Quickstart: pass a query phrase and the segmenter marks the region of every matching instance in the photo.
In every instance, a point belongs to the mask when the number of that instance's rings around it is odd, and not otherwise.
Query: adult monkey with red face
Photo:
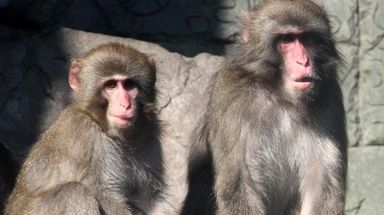
[[[345,116],[342,100],[342,95],[337,79],[338,66],[341,62],[332,37],[329,20],[323,8],[309,0],[268,0],[260,3],[247,15],[242,35],[242,41],[228,57],[225,67],[215,76],[209,89],[210,97],[206,112],[191,137],[192,145],[189,157],[189,190],[181,214],[215,214],[226,215],[269,214],[278,215],[297,214],[306,215],[343,214],[345,198],[347,165],[347,140],[345,128]]]
[[[70,68],[69,79],[70,86],[74,91],[74,103],[66,108],[51,128],[44,133],[30,151],[22,167],[17,179],[16,185],[7,203],[5,213],[9,215],[42,214],[149,214],[156,199],[160,197],[164,186],[163,179],[162,152],[159,138],[161,129],[156,112],[156,93],[155,88],[156,72],[153,60],[136,50],[118,43],[111,43],[97,47],[89,52],[81,59],[73,62]]]

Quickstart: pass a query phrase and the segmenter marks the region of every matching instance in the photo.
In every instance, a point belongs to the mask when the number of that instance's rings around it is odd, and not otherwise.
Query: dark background
[[[3,24],[33,31],[48,30],[62,26],[80,30],[124,37],[135,38],[158,43],[171,51],[180,52],[187,56],[192,56],[201,52],[207,52],[215,54],[223,54],[225,44],[232,43],[236,34],[234,28],[235,17],[231,17],[233,12],[242,8],[247,9],[252,7],[255,1],[253,0],[244,1],[240,4],[233,0],[80,0],[0,0],[0,19]]]

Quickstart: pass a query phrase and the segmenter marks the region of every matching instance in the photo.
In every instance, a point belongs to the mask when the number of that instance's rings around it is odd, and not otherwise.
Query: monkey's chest
[[[130,159],[112,157],[103,161],[103,170],[100,175],[100,179],[103,185],[103,189],[107,191],[118,193],[125,198],[127,202],[133,210],[141,211],[147,213],[147,210],[152,207],[152,205],[161,192],[163,187],[162,181],[159,180],[151,170],[143,166],[141,162],[137,162],[134,157],[130,157]]]
[[[256,187],[268,196],[268,200],[278,202],[284,199],[295,199],[300,193],[300,186],[309,169],[313,169],[317,164],[315,158],[321,156],[321,150],[318,149],[320,144],[316,135],[303,129],[297,128],[296,131],[288,130],[277,130],[274,134],[264,138],[255,138],[255,141],[247,145],[245,160],[247,166],[247,170],[252,180]],[[288,202],[281,202],[281,206],[293,204]],[[289,196],[292,198],[285,198]]]

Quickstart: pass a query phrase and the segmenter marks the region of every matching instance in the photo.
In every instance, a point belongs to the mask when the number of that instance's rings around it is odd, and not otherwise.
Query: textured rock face
[[[168,191],[169,195],[156,211],[166,214],[175,214],[183,198],[185,191],[185,162],[188,146],[188,137],[197,120],[206,101],[204,92],[210,77],[220,66],[224,59],[217,54],[223,54],[227,44],[231,44],[237,35],[236,18],[256,4],[259,0],[201,0],[148,0],[134,1],[112,0],[107,2],[96,0],[73,1],[43,0],[33,1],[29,0],[22,3],[14,1],[21,15],[26,14],[25,19],[39,28],[58,25],[59,20],[66,26],[95,32],[133,37],[157,42],[158,45],[141,41],[66,29],[58,31],[36,31],[18,30],[0,25],[0,143],[6,145],[20,161],[30,145],[35,141],[39,134],[49,126],[69,101],[69,88],[67,82],[67,68],[69,60],[78,56],[97,45],[110,41],[118,41],[132,46],[144,52],[154,55],[158,69],[159,109],[166,128],[164,140],[170,187]],[[347,118],[348,132],[351,147],[350,154],[349,189],[347,207],[347,214],[377,214],[384,209],[381,203],[384,196],[381,180],[383,171],[384,141],[384,18],[384,3],[380,0],[315,0],[329,11],[338,46],[345,60],[345,66],[340,72]],[[46,19],[56,13],[55,19]],[[69,17],[64,21],[65,10]],[[0,10],[0,20],[5,14]],[[169,51],[175,51],[182,54],[173,53]],[[10,13],[5,15],[12,17]]]
[[[361,45],[359,55],[360,63],[359,67],[360,71],[359,102],[361,125],[363,132],[361,140],[362,145],[384,145],[384,61],[384,43],[383,39],[384,23],[383,17],[384,13],[384,2],[369,0],[367,1],[361,1],[361,5],[362,9],[360,11],[361,23],[360,27],[361,35]]]
[[[347,205],[346,210],[347,214],[356,215],[354,214],[369,215],[383,214],[383,200],[384,188],[383,184],[384,172],[384,151],[384,147],[374,146],[371,147],[355,148],[350,149],[349,160],[350,164],[349,169],[349,192],[347,196]]]

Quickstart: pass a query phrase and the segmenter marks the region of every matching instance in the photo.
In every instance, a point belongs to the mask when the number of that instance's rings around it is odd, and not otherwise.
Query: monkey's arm
[[[219,77],[214,88],[210,110],[211,115],[210,140],[210,144],[212,151],[212,155],[215,172],[216,182],[214,187],[218,205],[217,214],[229,215],[230,214],[263,214],[264,212],[262,199],[255,191],[252,186],[254,186],[249,174],[248,165],[246,160],[247,150],[259,140],[254,128],[254,124],[261,108],[257,105],[260,97],[255,87],[258,87],[251,77],[243,71],[231,71],[229,70],[222,73]]]
[[[190,138],[191,145],[189,154],[188,159],[188,192],[186,197],[184,203],[181,213],[183,215],[191,215],[198,214],[205,215],[214,214],[216,206],[215,201],[215,197],[213,191],[213,181],[214,173],[211,154],[207,144],[207,131],[204,117],[199,122],[193,133]]]
[[[9,199],[5,214],[21,214],[25,213],[42,214],[47,211],[51,214],[60,213],[69,214],[69,210],[79,209],[86,206],[80,204],[87,204],[86,208],[92,211],[93,209],[98,211],[96,198],[95,200],[87,187],[82,182],[87,176],[92,165],[93,147],[99,137],[95,136],[97,127],[85,124],[93,123],[84,116],[69,110],[65,110],[55,124],[41,136],[40,140],[33,146],[24,163],[17,178],[16,186]],[[73,204],[73,209],[65,206]],[[81,128],[89,128],[86,132]]]
[[[97,133],[100,133],[98,126],[87,116],[81,113],[67,109],[61,115],[57,122],[48,131],[44,133],[36,144],[31,150],[22,168],[21,174],[19,178],[25,179],[28,183],[29,190],[34,193],[43,192],[48,188],[65,183],[74,181],[81,182],[87,175],[93,164],[94,146],[102,137]],[[82,128],[87,128],[86,130]]]

